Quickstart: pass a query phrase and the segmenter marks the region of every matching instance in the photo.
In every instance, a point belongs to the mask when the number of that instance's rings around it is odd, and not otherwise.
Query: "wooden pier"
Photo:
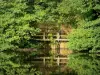
[[[46,32],[42,32],[38,34],[33,36],[33,38],[35,41],[38,41],[38,42],[44,43],[43,48],[45,48],[46,51],[46,48],[48,48],[51,49],[54,54],[60,54],[63,55],[64,54],[64,55],[67,55],[68,53],[67,43],[69,41],[69,39],[67,39],[67,35],[65,33],[62,33],[62,34],[58,32],[55,33],[46,33]],[[54,42],[55,44],[48,44],[48,45],[45,45],[46,43],[51,43]],[[47,47],[48,46],[48,47]],[[48,49],[47,50],[48,50]]]
[[[64,35],[62,35],[58,33],[57,32],[55,36],[55,34],[51,36],[47,35],[49,34],[46,35],[46,33],[42,33],[40,34],[34,35],[35,40],[42,41],[51,41],[51,39],[49,38],[51,38],[56,41],[63,41],[68,42],[70,40],[66,38],[66,35],[62,34]],[[36,38],[35,39],[35,37],[36,37]]]

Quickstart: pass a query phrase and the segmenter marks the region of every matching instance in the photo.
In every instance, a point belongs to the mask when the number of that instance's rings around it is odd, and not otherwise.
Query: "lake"
[[[28,59],[27,63],[26,61],[23,62],[25,63],[31,64],[28,66],[27,64],[26,67],[23,63],[24,66],[18,67],[11,67],[10,65],[6,65],[1,69],[0,70],[0,75],[100,75],[100,54],[93,54],[80,53],[76,53],[72,54],[68,55],[68,57],[65,57],[70,59],[66,60],[60,60],[60,62],[67,62],[65,63],[64,63],[57,65],[57,61],[53,59],[47,60],[46,60],[44,65],[43,60],[39,61],[41,60],[34,60],[36,61],[31,60],[29,61]],[[15,66],[17,65],[15,64],[14,64]],[[2,67],[1,65],[0,68]]]
[[[55,65],[54,63],[49,61],[48,64],[44,65],[40,64],[34,66],[37,67],[37,70],[41,71],[41,75],[100,75],[100,54],[89,54],[83,53],[85,54],[81,53],[77,53],[75,54],[71,54],[68,56],[69,58],[66,62],[66,64],[60,64],[58,67],[56,63]]]

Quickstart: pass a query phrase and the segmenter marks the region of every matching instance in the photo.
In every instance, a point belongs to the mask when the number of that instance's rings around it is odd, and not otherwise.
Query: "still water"
[[[36,66],[39,71],[41,71],[41,75],[100,75],[100,54],[85,54],[79,53],[77,54],[72,54],[68,56],[69,58],[69,59],[66,64],[60,64],[58,67],[57,65],[52,63],[47,63],[49,64],[45,65],[40,64]]]
[[[5,66],[0,66],[0,75],[100,75],[100,54],[86,54],[80,53],[76,53],[74,54],[70,54],[68,57],[69,59],[65,61],[62,62],[66,62],[66,63],[58,65],[56,64],[58,63],[54,63],[57,61],[51,61],[53,60],[48,61],[47,60],[45,65],[44,66],[43,61],[37,61],[39,60],[35,61],[37,60],[33,61],[33,60],[27,62],[31,65],[28,66],[27,64],[26,66],[23,64],[21,64],[25,66],[19,67],[21,68],[17,67],[14,67],[14,68],[9,65]],[[16,64],[13,65],[16,66]],[[24,63],[26,62],[25,60]]]

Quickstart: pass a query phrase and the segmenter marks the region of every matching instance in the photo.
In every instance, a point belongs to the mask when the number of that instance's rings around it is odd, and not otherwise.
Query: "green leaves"
[[[78,25],[78,26],[74,31],[74,28],[71,34],[69,34],[69,38],[70,40],[68,44],[69,48],[75,51],[84,51],[84,50],[88,52],[92,52],[99,51],[100,49],[100,47],[96,47],[99,45],[99,42],[98,42],[100,38],[99,36],[100,34],[99,35],[100,29],[100,22],[99,13],[99,9],[97,12],[98,7],[99,8],[98,4],[100,4],[100,2],[96,2],[95,0],[91,1],[92,0],[86,1],[81,1],[75,0],[77,3],[74,4],[77,4],[76,7],[72,2],[72,6],[73,5],[79,10],[75,10],[77,9],[74,10],[78,12],[74,12],[77,14],[76,19],[77,22],[74,21],[74,23]],[[79,1],[79,4],[82,4],[79,6],[77,6],[78,4]]]
[[[35,21],[36,15],[35,16],[33,12],[33,14],[27,13],[26,8],[28,8],[27,1],[25,0],[2,0],[4,1],[0,1],[0,72],[1,74],[1,70],[3,74],[10,75],[18,74],[19,75],[19,74],[23,75],[27,74],[27,72],[31,74],[31,73],[30,70],[32,69],[30,64],[25,62],[30,55],[26,52],[28,54],[26,54],[23,52],[18,51],[18,48],[22,48],[29,47],[27,48],[31,47],[30,48],[34,46],[33,44],[35,44],[29,40],[33,39],[31,37],[37,33],[38,31],[39,33],[39,28],[34,28],[33,26],[35,25],[31,25],[30,22]],[[32,73],[33,74],[35,74],[36,70],[35,69]],[[30,69],[29,71],[29,67]],[[23,67],[25,68],[22,68]]]
[[[88,22],[80,27],[76,28],[78,29],[73,30],[73,31],[70,35],[69,33],[69,38],[70,40],[68,44],[69,44],[69,48],[73,50],[80,51],[86,50],[91,52],[92,51],[96,51],[100,50],[99,46],[98,48],[97,46],[100,44],[99,40],[100,38],[99,34],[100,35],[99,31],[100,33],[100,23],[99,25],[100,22],[98,18],[97,20]]]
[[[0,39],[2,39],[6,42],[7,45],[7,42],[11,44],[12,45],[16,45],[12,43],[15,42],[13,43],[17,43],[17,45],[21,43],[19,42],[23,40],[27,40],[28,41],[31,37],[32,34],[33,36],[36,32],[40,32],[39,31],[36,27],[36,29],[33,27],[31,26],[30,28],[30,23],[32,20],[33,22],[36,17],[34,14],[30,14],[25,11],[26,8],[28,8],[27,3],[26,5],[27,1],[21,0],[16,1],[16,0],[14,1],[10,1],[8,4],[6,1],[2,1],[1,5],[0,3],[0,8],[4,14],[1,13],[0,16],[1,16],[0,18],[0,22],[1,32],[0,30],[1,34],[0,32],[1,37]],[[2,6],[3,3],[3,8]],[[1,43],[2,41],[2,40],[1,40]]]
[[[100,70],[99,66],[100,67],[99,61],[100,62],[98,57],[99,56],[94,54],[93,56],[86,54],[74,54],[69,56],[70,57],[69,61],[67,65],[69,67],[73,70],[75,71],[76,75],[96,75],[94,74],[99,75],[100,74],[99,70]]]

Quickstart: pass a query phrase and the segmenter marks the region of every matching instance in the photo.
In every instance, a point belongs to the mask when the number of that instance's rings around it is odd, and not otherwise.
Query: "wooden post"
[[[43,34],[43,40],[45,40],[45,31]]]
[[[57,39],[60,39],[60,35],[58,31],[57,35]]]
[[[45,64],[45,58],[44,56],[43,60],[44,66]]]
[[[60,59],[58,55],[57,62],[58,67],[60,63]]]

